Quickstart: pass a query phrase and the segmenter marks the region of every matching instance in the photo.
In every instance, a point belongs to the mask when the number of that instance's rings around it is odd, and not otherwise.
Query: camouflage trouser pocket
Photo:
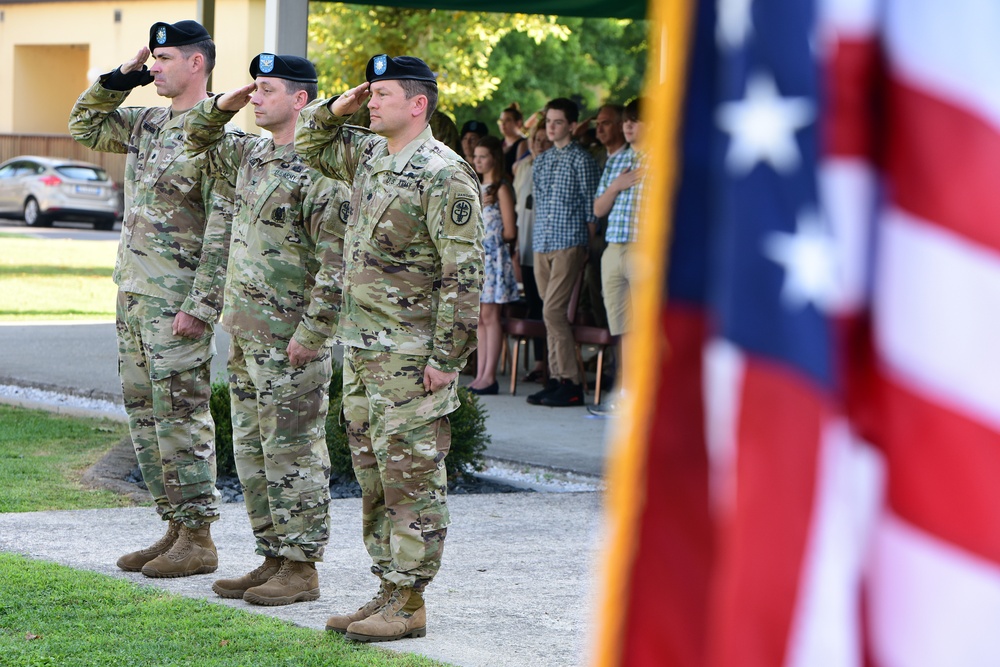
[[[437,501],[445,498],[447,481],[444,461],[450,447],[450,425],[446,416],[407,431],[388,436],[383,484],[387,506],[407,504],[413,512],[420,513],[426,508],[435,506]]]
[[[328,537],[329,529],[328,516],[330,500],[329,487],[315,487],[299,493],[295,499],[289,498],[292,504],[288,509],[288,519],[284,532],[292,541],[310,543],[325,543]]]
[[[208,366],[194,368],[171,375],[166,381],[169,385],[169,414],[179,417],[189,417],[197,411],[206,407],[211,395],[211,389],[208,379]]]
[[[167,482],[165,491],[170,502],[175,505],[191,499],[212,494],[215,481],[214,461],[196,459],[188,461],[179,462],[169,466],[164,465],[164,472]]]
[[[328,387],[332,372],[332,363],[330,351],[325,348],[320,356],[312,361],[271,383],[272,399],[276,411],[277,427],[279,433],[299,433],[316,428],[319,423],[325,421],[328,405]]]

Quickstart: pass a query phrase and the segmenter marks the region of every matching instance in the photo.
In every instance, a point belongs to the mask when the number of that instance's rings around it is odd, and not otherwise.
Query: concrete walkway
[[[579,666],[589,642],[595,554],[600,544],[600,494],[524,494],[455,496],[449,500],[453,517],[441,572],[427,591],[428,636],[382,644],[387,649],[416,653],[463,667]],[[243,505],[226,505],[212,532],[220,554],[220,568],[216,574],[173,579],[154,579],[116,569],[113,561],[121,554],[141,546],[162,534],[163,525],[149,508],[0,514],[0,550],[101,573],[191,597],[269,615],[321,631],[329,614],[351,612],[369,599],[378,585],[368,572],[369,560],[359,537],[360,499],[333,501],[331,508],[333,534],[323,563],[319,564],[321,599],[282,607],[262,607],[216,597],[209,587],[215,578],[238,576],[260,564]]]
[[[113,323],[78,324],[72,323],[8,324],[0,323],[0,384],[24,385],[102,398],[121,403],[121,390],[117,374],[117,355]],[[494,458],[599,477],[603,474],[605,457],[605,429],[612,422],[592,417],[584,407],[552,408],[527,404],[525,397],[541,388],[537,383],[519,383],[517,397],[506,392],[493,396],[482,396],[481,400],[488,411],[487,426],[492,439],[486,455]],[[225,362],[228,351],[228,336],[220,330],[217,339],[218,351],[212,365],[214,379],[225,378]],[[509,379],[503,376],[499,382],[506,389]],[[462,382],[467,383],[471,379],[463,375]]]
[[[602,545],[602,494],[590,492],[452,496],[449,500],[452,517],[442,570],[427,593],[428,637],[385,644],[388,649],[417,653],[463,667],[581,666],[593,636],[595,575]],[[353,610],[369,599],[376,586],[360,537],[360,500],[340,500],[332,502],[333,534],[324,562],[319,567],[322,595],[319,601],[274,608],[258,607],[216,597],[209,588],[214,578],[240,575],[259,564],[243,505],[226,505],[212,533],[220,552],[220,570],[212,575],[156,580],[118,570],[113,564],[119,555],[156,540],[164,528],[149,508],[0,514],[0,549],[134,581],[184,595],[267,614],[320,630],[330,614]],[[520,384],[518,396],[482,396],[492,441],[486,454],[533,472],[599,480],[606,456],[605,429],[612,422],[591,418],[583,407],[555,409],[528,405],[524,397],[539,385]],[[114,327],[110,324],[0,325],[0,384],[37,386],[120,401],[115,358]],[[226,343],[223,338],[214,369],[222,373]]]

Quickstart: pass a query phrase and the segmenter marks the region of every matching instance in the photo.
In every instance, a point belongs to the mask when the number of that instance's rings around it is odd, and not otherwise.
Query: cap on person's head
[[[477,120],[469,120],[462,125],[460,136],[465,136],[465,133],[472,132],[482,137],[484,137],[489,134],[486,124]]]
[[[210,35],[202,25],[196,21],[190,20],[184,20],[173,24],[162,22],[155,23],[150,27],[149,42],[149,48],[151,52],[160,47],[174,47],[187,45],[211,39]]]
[[[318,79],[315,67],[308,59],[290,55],[279,55],[268,53],[261,53],[252,60],[249,69],[251,76],[255,79],[261,76],[265,76],[307,83],[317,83]]]
[[[378,81],[407,79],[431,82],[436,84],[436,76],[425,62],[419,58],[411,56],[401,56],[394,58],[390,57],[385,54],[380,54],[371,58],[366,67],[366,80],[370,83]]]

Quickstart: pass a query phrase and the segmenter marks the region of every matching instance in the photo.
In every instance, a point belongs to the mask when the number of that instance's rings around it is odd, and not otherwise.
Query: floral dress
[[[503,239],[503,221],[498,201],[494,198],[493,202],[483,207],[484,233],[484,280],[480,301],[484,303],[508,303],[519,300],[519,292],[507,243]],[[483,196],[486,196],[486,185],[482,185]]]

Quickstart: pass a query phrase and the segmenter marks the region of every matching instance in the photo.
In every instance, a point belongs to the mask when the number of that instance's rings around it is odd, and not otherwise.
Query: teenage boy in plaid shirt
[[[628,147],[609,158],[599,183],[593,208],[596,216],[609,216],[605,238],[607,246],[602,257],[602,288],[610,333],[617,338],[618,352],[619,386],[625,386],[621,381],[624,364],[622,337],[629,329],[632,304],[632,283],[629,273],[629,254],[631,246],[637,239],[638,214],[642,193],[643,155],[640,151],[643,127],[639,119],[639,99],[632,101],[625,109],[623,131]],[[601,415],[610,413],[614,407],[614,400],[603,405],[587,407],[591,413]]]
[[[567,98],[557,98],[547,103],[545,113],[547,135],[554,147],[536,158],[533,167],[535,224],[533,232],[534,267],[540,295],[543,301],[543,319],[546,326],[550,377],[545,389],[528,397],[528,403],[557,407],[583,404],[583,379],[577,365],[574,339],[567,315],[567,309],[574,283],[586,260],[588,245],[596,233],[596,221],[593,205],[599,175],[596,163],[587,151],[571,140],[579,118],[579,107]]]

